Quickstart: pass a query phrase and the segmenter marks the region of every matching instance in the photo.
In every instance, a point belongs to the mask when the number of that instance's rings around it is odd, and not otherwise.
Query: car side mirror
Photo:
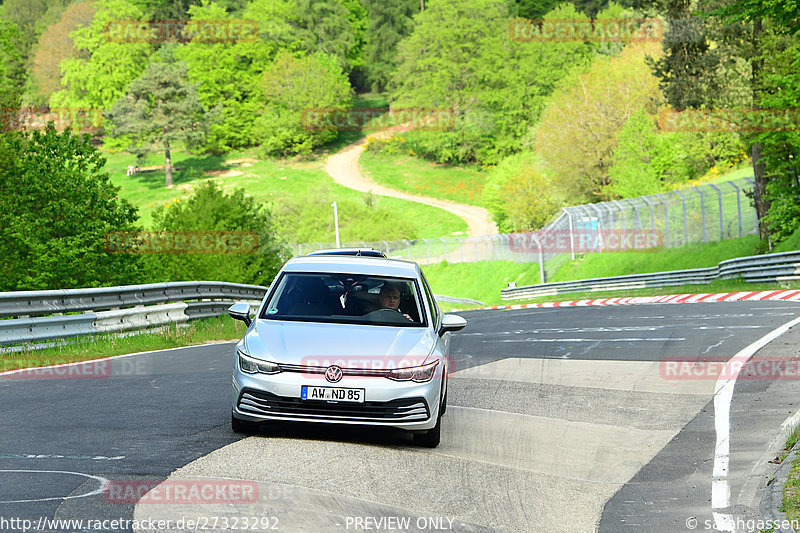
[[[230,316],[234,319],[243,321],[249,327],[252,322],[250,315],[250,305],[246,303],[237,303],[228,308],[228,312]]]
[[[467,321],[462,317],[458,315],[452,314],[443,314],[441,325],[439,329],[439,336],[449,331],[453,332],[458,331],[462,329],[467,325]]]

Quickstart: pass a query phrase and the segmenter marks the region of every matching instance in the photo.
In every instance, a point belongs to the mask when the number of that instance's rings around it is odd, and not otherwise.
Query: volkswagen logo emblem
[[[326,369],[324,374],[327,381],[334,383],[338,382],[342,379],[343,375],[343,371],[340,367],[336,365],[332,365]]]

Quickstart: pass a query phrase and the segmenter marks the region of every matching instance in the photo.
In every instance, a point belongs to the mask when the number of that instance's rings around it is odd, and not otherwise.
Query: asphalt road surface
[[[258,436],[243,439],[229,430],[232,343],[157,352],[75,367],[72,372],[0,377],[0,531],[108,531],[271,530],[288,531],[681,531],[713,529],[712,483],[721,481],[715,466],[716,438],[714,394],[717,377],[710,362],[728,360],[749,344],[800,315],[800,307],[782,302],[736,302],[709,304],[568,308],[465,312],[468,328],[453,336],[454,367],[441,445],[433,450],[414,447],[402,432],[282,424],[265,426]],[[730,412],[730,463],[725,475],[729,508],[714,510],[733,519],[753,518],[776,451],[775,437],[782,423],[797,411],[798,380],[753,376],[736,381]],[[790,330],[757,353],[754,360],[796,356],[798,331]],[[221,491],[212,503],[176,504],[164,496],[169,491],[211,487]],[[136,506],[125,491],[148,489],[168,480]],[[114,497],[101,490],[104,484],[121,489]]]

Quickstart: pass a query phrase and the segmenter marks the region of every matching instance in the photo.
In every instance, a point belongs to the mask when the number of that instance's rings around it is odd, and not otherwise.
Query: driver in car
[[[401,293],[400,288],[397,284],[386,282],[381,288],[379,295],[379,301],[381,308],[394,310],[401,312],[399,308],[401,297]],[[412,320],[408,314],[403,313],[403,315],[410,320]]]

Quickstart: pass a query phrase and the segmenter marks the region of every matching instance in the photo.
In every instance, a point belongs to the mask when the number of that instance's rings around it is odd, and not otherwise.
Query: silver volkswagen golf
[[[450,332],[464,328],[467,322],[460,316],[441,313],[419,265],[412,262],[384,258],[380,252],[336,250],[293,258],[284,265],[272,284],[254,319],[247,304],[235,304],[229,310],[230,315],[248,324],[246,334],[237,345],[233,373],[232,428],[239,433],[253,431],[257,423],[269,420],[384,426],[414,431],[414,442],[434,448],[440,441],[440,420],[446,409],[449,362]]]

